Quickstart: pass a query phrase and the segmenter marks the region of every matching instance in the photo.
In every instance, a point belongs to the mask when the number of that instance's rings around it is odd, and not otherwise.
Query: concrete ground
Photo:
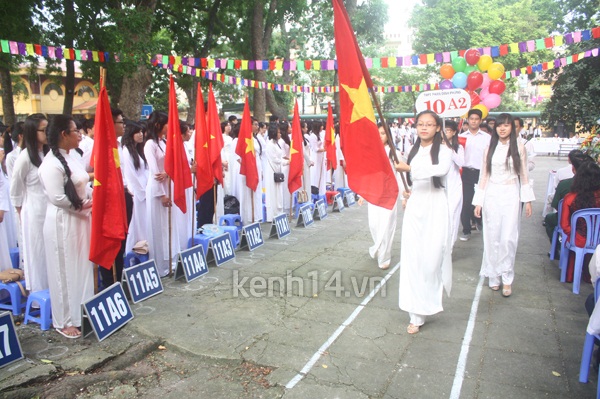
[[[19,325],[17,329],[26,359],[0,369],[0,397],[135,397],[194,398],[198,397],[325,398],[591,398],[595,396],[597,378],[592,370],[589,384],[578,383],[582,345],[588,318],[582,305],[593,287],[583,283],[580,296],[571,293],[571,284],[559,283],[558,262],[548,259],[549,244],[541,219],[548,171],[567,164],[554,158],[538,156],[533,174],[537,199],[532,218],[523,219],[512,295],[509,299],[487,288],[487,282],[478,278],[483,246],[481,233],[474,232],[469,242],[457,242],[453,253],[454,278],[451,298],[444,297],[444,312],[429,318],[419,334],[407,335],[408,315],[398,309],[399,265],[382,272],[368,254],[370,243],[366,207],[354,207],[332,215],[308,228],[292,227],[292,235],[280,240],[266,238],[269,226],[263,226],[266,244],[253,252],[238,251],[236,259],[218,268],[211,265],[209,274],[191,283],[164,278],[165,292],[132,307],[136,317],[126,327],[99,344],[94,337],[69,341],[53,331],[41,332],[37,325]],[[399,262],[401,220],[399,220],[393,251],[392,266]]]

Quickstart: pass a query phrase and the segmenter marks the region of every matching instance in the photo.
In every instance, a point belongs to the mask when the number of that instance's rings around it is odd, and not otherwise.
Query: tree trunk
[[[251,28],[251,38],[252,55],[255,60],[260,60],[265,58],[267,51],[264,45],[264,26],[263,22],[264,16],[264,11],[262,1],[256,1],[254,5]],[[265,90],[256,88],[255,87],[253,101],[254,117],[261,121],[265,121],[266,105]],[[255,70],[254,77],[257,81],[266,81],[266,72],[263,70]]]
[[[75,73],[74,60],[67,60],[66,63],[65,92],[63,107],[63,114],[69,115],[72,114],[74,97]],[[73,0],[64,0],[63,3],[65,16],[63,20],[65,39],[65,45],[69,48],[74,48],[74,28],[75,16]]]
[[[14,106],[12,84],[10,73],[10,69],[2,67],[0,70],[0,85],[2,89],[3,120],[5,125],[12,126],[16,121]]]
[[[121,93],[118,104],[120,108],[127,117],[134,120],[138,120],[141,114],[141,110],[146,92],[152,82],[152,73],[145,63],[139,63],[132,74],[124,76],[121,87]],[[129,42],[125,47],[136,48],[138,43],[148,41],[152,33],[153,18],[149,18],[145,27],[135,34],[129,37]],[[141,11],[147,11],[153,15],[156,8],[157,0],[141,0],[137,2],[136,10]],[[125,27],[123,31],[127,31]]]
[[[152,73],[145,64],[140,63],[132,74],[123,78],[119,107],[127,118],[134,120],[139,120],[144,99],[145,94],[152,81]]]

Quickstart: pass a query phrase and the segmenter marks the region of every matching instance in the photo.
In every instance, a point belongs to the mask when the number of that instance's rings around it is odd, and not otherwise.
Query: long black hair
[[[499,125],[509,123],[511,126],[511,132],[509,138],[509,149],[507,153],[506,163],[505,166],[507,170],[510,168],[510,164],[509,160],[512,158],[513,167],[516,174],[520,176],[521,168],[521,162],[515,129],[516,129],[513,117],[507,113],[501,113],[496,120],[496,124],[491,133],[491,137],[486,162],[488,176],[492,174],[492,158],[499,141],[499,136],[497,132],[497,128]]]
[[[288,131],[289,129],[289,123],[285,121],[283,121],[279,123],[279,130],[281,134],[281,137],[285,143],[289,146],[291,146],[291,142]]]
[[[158,144],[160,139],[159,137],[160,133],[164,127],[168,122],[168,116],[165,112],[159,111],[153,111],[150,115],[147,122],[147,128],[146,137],[145,141],[154,140]]]
[[[439,164],[439,153],[442,140],[442,136],[441,132],[442,124],[441,118],[434,112],[429,110],[425,110],[418,114],[415,120],[415,124],[417,124],[421,116],[428,114],[433,116],[436,122],[436,126],[437,130],[433,138],[432,146],[430,152],[431,160],[433,165]],[[421,141],[420,137],[418,137],[408,156],[407,163],[410,164],[412,160],[419,150]],[[435,188],[443,188],[440,176],[433,176],[432,181]],[[409,173],[407,176],[408,185],[412,185],[412,181]]]
[[[573,203],[574,209],[597,208],[596,199],[597,192],[600,190],[600,166],[591,159],[583,162],[577,169],[570,192],[576,193],[576,197]]]
[[[143,160],[145,165],[147,166],[147,162],[145,158],[144,149],[144,143],[136,143],[134,139],[134,135],[140,132],[144,133],[145,129],[142,125],[133,121],[127,120],[125,123],[125,129],[124,134],[121,140],[122,147],[127,148],[132,158],[135,170],[139,170],[141,163],[140,159]]]
[[[449,140],[450,144],[450,146],[454,152],[458,152],[458,145],[459,147],[458,138],[458,124],[454,121],[446,121],[445,124],[445,128],[453,130],[455,133],[451,139]],[[447,140],[447,136],[446,134],[446,138]]]
[[[42,120],[47,121],[46,116],[40,113],[29,115],[26,119],[23,126],[23,133],[24,147],[27,150],[31,163],[37,167],[41,166],[42,159],[39,154],[37,134],[37,131]],[[49,150],[48,144],[44,144],[42,150],[45,156]]]
[[[389,137],[386,134],[386,137],[388,140],[386,140],[386,144],[388,145],[389,149],[388,155],[389,159],[393,161],[394,160],[393,151],[395,151],[395,147],[389,143]],[[382,122],[378,122],[377,125],[378,128],[382,128],[383,127],[385,129],[384,123]]]
[[[83,209],[83,200],[78,195],[73,182],[71,179],[71,171],[63,155],[59,150],[59,143],[61,134],[64,132],[68,135],[73,134],[79,134],[75,132],[70,131],[71,122],[74,122],[73,118],[68,115],[56,115],[53,119],[47,131],[48,143],[53,155],[58,159],[64,168],[67,179],[64,186],[65,193],[71,204],[74,209],[79,210]]]

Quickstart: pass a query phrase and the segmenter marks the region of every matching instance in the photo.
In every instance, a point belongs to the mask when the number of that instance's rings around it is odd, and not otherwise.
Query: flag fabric
[[[327,164],[327,170],[330,170],[331,168],[336,169],[337,165],[337,160],[335,142],[335,132],[333,116],[332,112],[331,103],[328,103],[328,114],[326,123],[325,136],[325,144]]]
[[[165,171],[169,176],[173,182],[173,201],[183,213],[187,213],[186,195],[185,190],[192,186],[191,173],[189,162],[185,151],[181,132],[178,112],[177,107],[177,101],[173,76],[170,76],[169,105],[167,139],[164,162]]]
[[[214,182],[212,166],[210,158],[208,132],[206,121],[206,116],[202,91],[200,83],[198,83],[197,90],[197,95],[195,121],[195,148],[196,176],[196,196],[199,198],[214,186]]]
[[[219,116],[215,98],[211,83],[209,87],[207,123],[207,129],[209,136],[209,149],[210,157],[214,178],[218,180],[219,184],[223,185],[223,169],[221,157],[221,151],[224,146]]]
[[[115,130],[106,88],[102,87],[100,91],[95,120],[95,137],[91,164],[94,168],[94,183],[92,209],[91,242],[89,260],[107,269],[111,269],[128,229],[127,223],[124,190]]]
[[[343,147],[349,186],[352,190],[363,197],[369,203],[389,209],[393,208],[396,203],[399,189],[389,160],[381,143],[372,104],[369,95],[368,88],[374,87],[365,64],[363,56],[358,46],[349,18],[341,0],[333,0],[334,12],[334,30],[340,90],[340,133],[343,137]]]
[[[288,187],[290,194],[302,187],[303,168],[304,164],[303,147],[303,141],[297,100],[295,101],[294,112],[292,123],[292,134],[290,146],[290,163],[288,181]]]
[[[241,158],[240,173],[246,177],[246,184],[252,191],[256,191],[259,182],[254,143],[254,138],[252,132],[252,123],[249,106],[248,98],[246,95],[244,110],[242,119],[237,143],[235,151],[237,155]]]

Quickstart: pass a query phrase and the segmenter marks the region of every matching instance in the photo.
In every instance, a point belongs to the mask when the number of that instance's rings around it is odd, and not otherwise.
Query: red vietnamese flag
[[[94,168],[94,182],[92,212],[91,239],[89,260],[107,269],[111,269],[128,229],[127,223],[123,181],[121,171],[115,130],[106,88],[102,87],[100,91],[97,107],[94,128],[96,132],[91,164]]]
[[[235,151],[237,155],[241,158],[240,173],[246,176],[246,184],[252,191],[256,191],[259,182],[254,143],[254,138],[252,132],[252,122],[249,107],[248,97],[246,96],[243,116],[242,119],[237,143]]]
[[[210,84],[209,89],[207,124],[207,129],[209,136],[209,150],[213,173],[214,178],[218,180],[219,184],[223,185],[223,169],[221,157],[221,151],[224,145],[219,117],[216,102],[212,88],[212,84]]]
[[[177,107],[177,101],[173,77],[171,74],[170,79],[168,127],[164,164],[165,171],[173,181],[173,201],[184,214],[187,210],[186,197],[185,190],[192,186],[191,172],[189,163],[185,151],[181,132],[178,112]]]
[[[304,161],[303,150],[303,141],[300,123],[300,120],[297,101],[295,101],[294,112],[292,123],[292,134],[290,146],[290,162],[288,182],[288,187],[290,194],[302,187],[302,181]]]
[[[195,123],[195,148],[196,176],[197,181],[196,190],[196,196],[199,198],[214,186],[214,182],[213,173],[210,158],[208,132],[206,124],[206,117],[203,96],[200,83],[198,83]]]
[[[398,185],[388,158],[381,143],[373,109],[368,91],[373,85],[362,55],[357,43],[349,18],[341,0],[333,0],[334,12],[334,31],[338,68],[340,92],[340,132],[343,137],[344,153],[349,186],[353,191],[365,198],[369,203],[389,209],[393,208],[396,203],[398,194]]]
[[[325,136],[325,144],[327,164],[327,170],[332,169],[330,168],[336,169],[337,164],[337,160],[335,142],[335,132],[333,116],[332,112],[331,103],[328,103],[328,115],[326,123]]]

